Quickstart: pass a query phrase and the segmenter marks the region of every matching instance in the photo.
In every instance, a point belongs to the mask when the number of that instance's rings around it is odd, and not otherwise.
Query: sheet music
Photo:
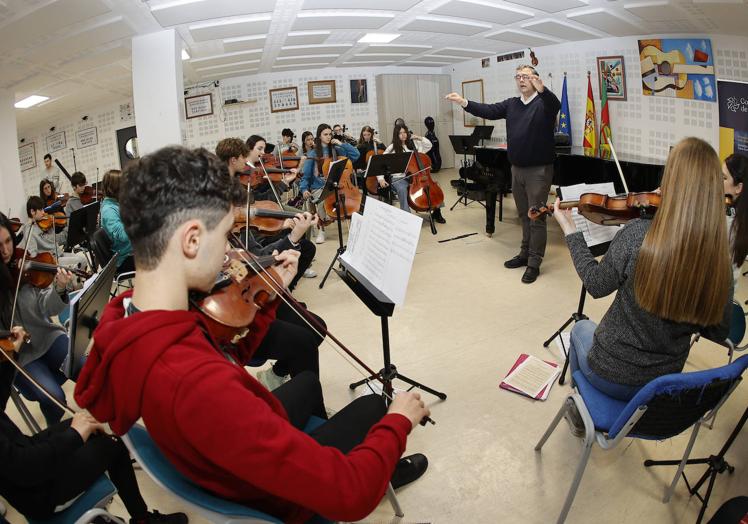
[[[397,305],[403,305],[423,220],[415,214],[408,213],[370,197],[366,203],[364,214],[354,213],[351,220],[348,243],[345,253],[340,257]]]
[[[502,382],[534,398],[538,397],[541,391],[553,381],[559,372],[558,368],[550,365],[543,361],[531,355],[529,355],[525,360],[514,369]]]
[[[572,215],[578,231],[582,231],[587,245],[591,247],[611,241],[618,231],[621,226],[604,226],[596,224],[588,220],[580,214],[576,208],[573,208]],[[611,181],[606,183],[590,184],[580,184],[562,187],[561,192],[563,196],[563,201],[578,200],[582,194],[591,192],[605,194],[612,196],[616,195],[614,185]]]

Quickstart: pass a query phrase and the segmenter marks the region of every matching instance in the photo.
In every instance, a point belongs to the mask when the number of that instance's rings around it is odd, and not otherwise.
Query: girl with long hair
[[[554,216],[565,234],[575,268],[588,292],[597,299],[617,291],[614,301],[598,325],[589,320],[579,321],[571,332],[570,363],[573,373],[579,369],[592,385],[614,398],[628,401],[645,384],[661,375],[681,372],[689,352],[691,335],[698,331],[715,333],[709,337],[726,334],[731,302],[732,286],[727,233],[724,223],[724,189],[718,156],[709,144],[699,138],[685,138],[672,149],[667,162],[661,188],[662,203],[653,218],[631,220],[613,239],[607,253],[600,262],[596,261],[586,244],[582,232],[577,232],[570,210],[559,210],[557,199]],[[583,426],[577,412],[569,416],[576,431]]]
[[[740,269],[748,255],[748,198],[741,198],[742,192],[748,180],[748,157],[741,154],[733,154],[726,158],[722,166],[725,194],[730,196],[733,204],[728,217],[728,227],[731,255],[734,271],[734,280],[736,280]]]

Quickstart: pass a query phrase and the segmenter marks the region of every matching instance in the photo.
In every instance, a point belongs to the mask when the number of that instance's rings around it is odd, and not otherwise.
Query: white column
[[[13,90],[0,90],[0,211],[6,215],[10,209],[11,217],[25,218],[25,198],[18,151],[18,139],[15,109],[15,95]]]
[[[182,130],[184,118],[183,100],[184,96],[181,50],[181,40],[174,28],[132,38],[132,68],[134,105],[139,151],[141,155],[147,154],[167,145],[177,145],[182,143]]]

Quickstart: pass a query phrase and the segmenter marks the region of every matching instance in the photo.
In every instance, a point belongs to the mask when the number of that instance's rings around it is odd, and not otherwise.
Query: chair
[[[710,337],[704,337],[728,349],[728,363],[733,361],[734,352],[740,352],[748,348],[748,342],[741,346],[739,345],[745,336],[746,326],[746,315],[741,306],[737,301],[733,301],[729,332],[725,340],[716,340]],[[701,335],[697,333],[692,340],[691,347],[700,339]]]
[[[562,523],[566,519],[582,477],[594,443],[606,450],[614,448],[626,437],[654,440],[661,440],[675,436],[693,426],[691,436],[672,483],[666,490],[663,502],[668,502],[681,475],[702,423],[712,417],[740,382],[742,374],[748,365],[748,354],[725,366],[709,370],[665,375],[657,378],[646,385],[627,403],[608,396],[593,387],[579,370],[573,374],[575,391],[569,395],[535,448],[539,452],[566,413],[575,405],[585,425],[584,447],[576,472],[557,522]]]
[[[96,264],[102,268],[117,254],[112,251],[112,245],[111,240],[104,229],[98,228],[91,236],[90,240],[91,250]],[[118,272],[115,277],[115,282],[116,286],[112,296],[116,296],[118,293],[123,281],[132,279],[135,275],[135,271],[131,272]]]
[[[93,485],[63,510],[46,519],[39,519],[27,518],[29,524],[86,524],[92,522],[95,518],[100,517],[117,524],[125,524],[122,520],[109,513],[105,508],[111,501],[117,490],[106,475],[102,475]]]

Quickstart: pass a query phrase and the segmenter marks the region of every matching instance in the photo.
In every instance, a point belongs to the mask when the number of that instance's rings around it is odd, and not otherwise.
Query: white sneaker
[[[267,389],[271,391],[279,387],[286,382],[290,381],[290,376],[287,375],[282,377],[276,375],[271,366],[271,368],[264,370],[259,371],[256,375],[257,380],[263,384]]]
[[[315,244],[320,244],[324,243],[326,239],[324,230],[320,229],[319,229],[318,233],[315,239]]]
[[[317,272],[310,268],[307,268],[303,274],[302,276],[305,278],[313,278],[317,277]]]

